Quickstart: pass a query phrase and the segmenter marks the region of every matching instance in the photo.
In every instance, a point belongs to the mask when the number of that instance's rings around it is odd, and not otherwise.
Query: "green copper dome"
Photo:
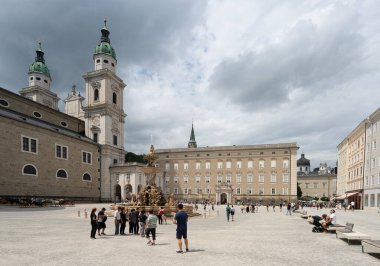
[[[41,48],[41,43],[39,43],[39,47],[36,51],[36,53],[35,62],[34,62],[29,66],[29,70],[28,74],[35,72],[39,73],[44,74],[50,78],[50,72],[48,68],[45,64],[44,55],[44,53]]]
[[[105,42],[101,42],[96,46],[94,54],[106,54],[110,55],[115,59],[116,59],[116,55],[115,52],[113,48],[109,43]]]
[[[96,46],[94,54],[107,54],[111,56],[116,60],[116,54],[113,48],[110,43],[109,35],[110,33],[107,28],[106,24],[106,20],[104,20],[104,26],[101,30],[102,35],[101,38],[100,43]]]

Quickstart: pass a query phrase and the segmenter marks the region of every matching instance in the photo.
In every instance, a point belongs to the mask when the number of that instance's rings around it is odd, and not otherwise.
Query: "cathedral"
[[[93,56],[94,69],[84,74],[85,88],[85,96],[80,95],[74,86],[65,101],[64,113],[58,110],[59,97],[51,89],[52,80],[49,69],[45,61],[45,56],[40,43],[36,53],[35,61],[30,65],[28,73],[28,87],[21,89],[20,96],[0,87],[1,157],[0,197],[59,197],[80,200],[92,200],[111,201],[120,200],[146,182],[142,172],[136,174],[131,181],[125,172],[132,166],[124,164],[124,129],[126,115],[123,108],[123,92],[126,85],[116,73],[117,64],[116,53],[110,42],[110,33],[105,20],[99,43],[96,45]],[[119,184],[123,184],[123,191]],[[135,179],[139,184],[134,183]]]

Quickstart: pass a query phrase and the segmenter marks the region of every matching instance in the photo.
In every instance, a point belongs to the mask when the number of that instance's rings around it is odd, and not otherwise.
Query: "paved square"
[[[318,234],[310,232],[312,227],[296,213],[290,217],[281,212],[266,211],[265,207],[261,207],[258,213],[241,214],[239,207],[234,222],[227,223],[223,206],[218,207],[219,217],[216,211],[205,219],[201,216],[190,219],[188,229],[190,253],[176,254],[177,246],[175,236],[175,224],[159,225],[156,246],[146,246],[146,240],[138,236],[112,236],[114,229],[112,218],[108,218],[106,231],[108,235],[95,240],[90,239],[90,220],[83,217],[83,210],[95,206],[99,209],[104,206],[108,208],[107,204],[78,204],[74,207],[60,208],[47,207],[23,209],[16,207],[0,206],[0,265],[129,265],[133,264],[148,265],[296,265],[379,265],[380,260],[368,254],[362,254],[360,245],[350,245],[339,239],[335,239],[335,234]],[[380,239],[379,213],[359,211],[352,213],[337,211],[338,223],[349,221],[355,223],[354,229],[370,235],[374,239]],[[308,212],[323,213],[328,210],[312,210]],[[82,217],[76,216],[79,209]]]

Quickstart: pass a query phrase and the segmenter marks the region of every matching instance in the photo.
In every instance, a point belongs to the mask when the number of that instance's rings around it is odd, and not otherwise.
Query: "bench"
[[[354,224],[350,223],[346,223],[346,225],[345,226],[338,224],[332,225],[327,228],[327,231],[330,232],[336,232],[337,230],[347,232],[352,232],[352,231]]]
[[[371,253],[380,253],[380,240],[363,240],[362,243],[362,252]]]
[[[370,239],[370,236],[367,235],[359,232],[355,232],[345,233],[338,231],[336,231],[337,238],[342,239],[347,239],[348,243],[349,244],[350,244],[350,240],[366,240]]]

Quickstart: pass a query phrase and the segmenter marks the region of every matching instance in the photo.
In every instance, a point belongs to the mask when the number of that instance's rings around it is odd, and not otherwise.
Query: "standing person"
[[[120,222],[121,220],[120,227],[120,235],[125,235],[125,230],[127,219],[125,209],[123,206],[121,209],[120,215],[121,219]]]
[[[156,215],[153,214],[153,210],[151,208],[149,211],[149,214],[146,221],[146,237],[148,240],[147,244],[152,246],[155,245],[156,235],[156,231],[157,223],[158,219]],[[150,234],[152,234],[152,242],[150,239]]]
[[[161,207],[157,213],[158,221],[159,224],[162,224],[162,220],[163,222],[162,218]]]
[[[145,210],[143,208],[139,214],[138,218],[140,230],[140,235],[141,237],[145,237],[145,225],[147,217],[145,214]]]
[[[355,208],[355,203],[353,200],[350,205],[351,205],[351,208],[353,212]]]
[[[246,213],[249,213],[249,205],[247,203],[246,208]]]
[[[134,223],[132,221],[133,212],[136,210],[132,209],[131,210],[128,217],[129,225],[129,234],[133,234]]]
[[[214,204],[212,202],[212,211],[214,211]]]
[[[291,215],[291,205],[290,201],[287,205],[287,210],[286,215],[289,215],[287,214]]]
[[[268,213],[269,211],[269,204],[267,202],[266,207]]]
[[[163,224],[164,219],[165,219],[165,223],[166,223],[165,212],[164,207],[160,207],[159,214],[159,220],[160,224]],[[161,219],[161,222],[160,221]]]
[[[255,211],[255,205],[253,203],[251,206],[251,212],[254,213]]]
[[[117,210],[114,215],[115,223],[115,235],[119,235],[121,222],[121,214],[120,216],[121,211],[121,207],[118,207]]]
[[[226,207],[226,214],[228,223],[230,218],[231,209],[228,203]]]
[[[187,252],[189,251],[188,247],[187,230],[188,214],[184,211],[183,210],[183,206],[182,204],[178,204],[178,210],[174,217],[173,223],[177,225],[176,234],[179,250],[178,249],[177,253],[183,253],[182,246],[182,238],[184,239],[186,251]]]
[[[95,213],[97,209],[95,208],[93,208],[90,215],[91,225],[91,237],[92,239],[96,239],[95,236],[97,228],[97,218],[96,213]]]
[[[282,203],[279,204],[280,210],[281,213],[282,211]]]
[[[105,210],[107,209],[103,208],[102,207],[101,211],[98,212],[98,224],[97,222],[98,233],[99,237],[101,235],[105,235],[104,230],[105,232],[106,225],[105,223],[107,219],[107,216],[105,214]],[[100,230],[102,229],[102,231],[100,234]]]
[[[137,235],[139,234],[139,223],[138,219],[139,213],[140,213],[139,208],[136,208],[135,214],[136,220],[135,218],[134,229],[134,234]]]
[[[275,209],[276,205],[274,203],[273,205],[273,212],[275,212]]]
[[[234,217],[235,211],[234,207],[232,204],[230,211],[232,221],[234,221]]]

